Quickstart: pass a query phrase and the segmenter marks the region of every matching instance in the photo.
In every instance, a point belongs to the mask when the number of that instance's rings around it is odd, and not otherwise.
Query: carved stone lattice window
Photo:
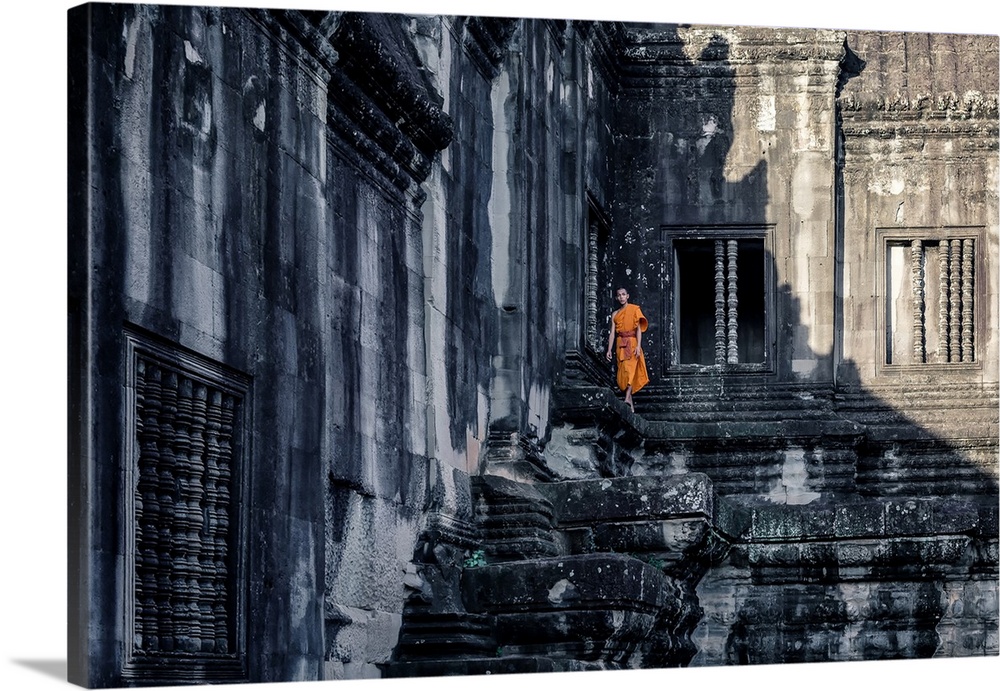
[[[884,246],[885,330],[885,363],[891,365],[976,363],[976,287],[977,237],[928,234],[908,237],[886,237]]]
[[[245,627],[243,583],[244,553],[242,498],[248,379],[215,363],[133,333],[126,334],[129,388],[126,483],[126,599],[127,652],[123,672],[126,678],[155,681],[245,681]]]
[[[756,370],[766,367],[769,359],[771,332],[768,309],[770,276],[767,260],[766,238],[763,231],[738,233],[721,231],[680,232],[670,237],[668,244],[672,260],[670,302],[670,363],[676,367],[719,367]]]

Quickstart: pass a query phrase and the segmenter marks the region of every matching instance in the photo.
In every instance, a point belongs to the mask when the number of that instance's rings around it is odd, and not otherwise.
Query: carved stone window
[[[764,231],[728,231],[678,233],[669,239],[672,269],[671,312],[669,321],[671,330],[670,363],[676,367],[711,367],[760,370],[768,365],[772,329],[769,325],[770,276]]]
[[[126,650],[123,677],[160,683],[175,681],[245,681],[244,548],[243,529],[244,463],[248,378],[207,360],[133,332],[126,334],[128,371],[127,450],[125,509],[125,599]]]
[[[923,231],[917,232],[883,234],[884,324],[885,364],[890,365],[913,365],[975,363],[977,342],[976,327],[976,292],[978,249],[980,245],[977,234]]]

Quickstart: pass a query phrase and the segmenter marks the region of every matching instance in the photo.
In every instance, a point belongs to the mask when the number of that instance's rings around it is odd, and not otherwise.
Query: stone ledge
[[[906,579],[918,572],[925,573],[930,570],[960,563],[972,545],[972,539],[965,536],[947,536],[943,537],[868,539],[783,543],[757,543],[736,547],[734,552],[745,559],[751,567],[778,567],[795,569],[822,567],[869,569],[875,567],[893,567],[893,577]],[[838,573],[838,578],[842,579],[850,574]],[[866,578],[872,574],[858,573]]]
[[[463,599],[471,612],[535,612],[547,610],[593,609],[619,609],[654,613],[669,604],[665,589],[668,579],[660,570],[633,557],[615,554],[589,554],[512,562],[466,569],[462,577]]]
[[[751,519],[750,530],[743,536],[746,542],[784,541],[789,539],[812,540],[832,538],[878,538],[972,534],[980,528],[980,509],[971,502],[949,499],[902,498],[897,499],[870,500],[848,503],[791,506],[787,505],[759,506],[749,508]]]
[[[709,518],[713,517],[714,499],[711,481],[705,474],[693,473],[683,477],[665,479],[660,477],[644,476],[568,481],[539,487],[550,499],[556,519],[560,526],[627,519],[658,518],[682,515],[701,515]]]
[[[587,662],[570,659],[559,659],[535,656],[499,656],[494,658],[477,658],[454,660],[422,661],[390,664],[383,667],[384,677],[388,678],[506,674],[549,673],[608,669],[608,666],[599,662]]]
[[[690,473],[680,477],[639,476],[569,481],[537,486],[538,490],[547,496],[551,502],[556,523],[562,529],[610,524],[643,523],[702,517],[711,528],[731,537],[742,535],[751,522],[750,514],[742,507],[731,501],[717,496],[708,475],[700,473]]]

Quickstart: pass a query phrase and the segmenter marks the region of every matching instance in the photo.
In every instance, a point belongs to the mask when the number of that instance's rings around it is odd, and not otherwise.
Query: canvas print
[[[998,655],[998,256],[998,36],[253,8],[94,3],[69,10],[69,31],[70,681],[88,687],[394,678]]]

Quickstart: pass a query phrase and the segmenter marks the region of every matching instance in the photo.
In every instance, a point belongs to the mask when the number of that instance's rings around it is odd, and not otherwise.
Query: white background
[[[2,164],[0,168],[3,218],[0,277],[3,303],[0,369],[0,527],[2,531],[0,580],[0,689],[15,690],[66,688],[66,309],[66,11],[74,3],[22,1],[4,6],[2,52]],[[892,3],[878,0],[831,0],[771,5],[744,0],[662,3],[634,0],[593,1],[519,0],[491,3],[480,0],[369,0],[287,0],[234,2],[230,0],[208,4],[451,14],[470,14],[848,29],[897,30],[998,34],[998,20],[994,2],[978,0]],[[831,690],[993,688],[1000,675],[1000,657],[905,662],[841,663],[752,667],[390,681],[315,682],[295,689],[327,688],[390,689],[548,688],[557,684],[592,689],[626,685],[632,689],[672,687],[709,689],[802,688]],[[285,683],[250,686],[254,689],[290,689]]]

